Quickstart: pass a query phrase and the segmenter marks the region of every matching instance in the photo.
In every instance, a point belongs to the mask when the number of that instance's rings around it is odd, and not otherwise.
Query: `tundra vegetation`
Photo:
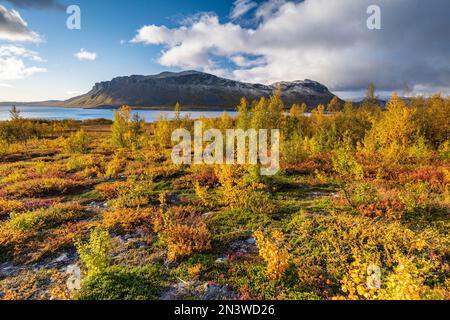
[[[200,299],[205,297],[203,286],[221,288],[226,297],[242,299],[448,299],[450,291],[449,264],[450,98],[438,96],[405,100],[393,95],[385,108],[380,108],[371,90],[361,106],[334,99],[327,106],[321,105],[305,116],[306,104],[285,106],[277,93],[272,97],[250,102],[243,98],[237,109],[238,118],[230,118],[226,113],[219,119],[202,119],[204,128],[281,129],[281,170],[274,176],[260,176],[258,165],[174,165],[171,160],[173,130],[183,127],[193,132],[193,120],[180,116],[181,105],[177,105],[175,120],[163,116],[155,123],[146,123],[139,116],[130,117],[130,108],[125,106],[117,112],[114,121],[55,121],[23,119],[17,109],[11,110],[11,121],[0,122],[0,299]],[[74,265],[82,269],[80,286],[68,286]]]

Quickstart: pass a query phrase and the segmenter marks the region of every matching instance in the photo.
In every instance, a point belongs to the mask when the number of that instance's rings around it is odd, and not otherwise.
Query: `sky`
[[[88,92],[96,82],[106,81],[118,76],[141,74],[147,75],[167,71],[198,70],[241,81],[269,84],[274,82],[310,79],[321,82],[341,98],[361,97],[369,83],[374,83],[382,96],[394,91],[408,95],[440,93],[450,95],[450,1],[446,0],[242,0],[231,1],[221,0],[208,1],[190,0],[133,0],[121,1],[97,0],[0,0],[0,101],[37,101],[68,98]],[[81,13],[81,29],[68,29],[67,22],[71,15],[66,12],[69,5],[78,5]],[[374,3],[380,11],[368,10]],[[375,20],[377,28],[368,28],[368,19],[373,27]]]

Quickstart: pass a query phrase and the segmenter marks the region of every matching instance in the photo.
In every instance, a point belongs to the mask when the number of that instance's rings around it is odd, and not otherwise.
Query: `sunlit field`
[[[381,108],[373,97],[368,96],[360,106],[335,99],[325,106],[320,105],[307,117],[305,105],[284,106],[279,95],[253,102],[242,99],[236,119],[225,114],[219,119],[202,119],[204,128],[281,129],[280,170],[275,176],[261,176],[258,165],[175,165],[171,159],[172,146],[171,135],[176,128],[193,129],[193,119],[179,116],[180,106],[176,108],[175,119],[160,118],[156,123],[146,123],[124,106],[113,120],[51,121],[22,119],[19,110],[11,110],[11,120],[0,123],[0,299],[204,299],[208,300],[249,299],[329,300],[334,299],[449,299],[449,265],[450,99],[439,96],[403,100],[393,95],[385,108]]]

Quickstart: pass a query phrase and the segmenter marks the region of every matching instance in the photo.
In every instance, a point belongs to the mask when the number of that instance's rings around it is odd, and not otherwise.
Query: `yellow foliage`
[[[275,281],[280,279],[288,267],[290,258],[287,248],[283,245],[284,235],[281,231],[273,231],[270,237],[265,236],[262,231],[258,231],[254,233],[254,237],[259,248],[259,254],[264,260],[267,264],[267,277],[271,280]]]

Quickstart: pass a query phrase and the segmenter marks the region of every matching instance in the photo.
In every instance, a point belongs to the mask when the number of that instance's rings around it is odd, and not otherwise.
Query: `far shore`
[[[57,105],[53,102],[45,103],[47,102],[0,102],[0,106],[32,107],[45,107],[66,108],[71,109],[71,108],[94,109],[103,109],[112,110],[120,108],[120,105],[116,105],[112,106],[108,105],[91,107],[81,106],[77,106]],[[235,111],[235,106],[211,107],[187,106],[182,106],[182,110],[185,111]],[[175,106],[129,106],[134,110],[154,110],[173,111]]]

